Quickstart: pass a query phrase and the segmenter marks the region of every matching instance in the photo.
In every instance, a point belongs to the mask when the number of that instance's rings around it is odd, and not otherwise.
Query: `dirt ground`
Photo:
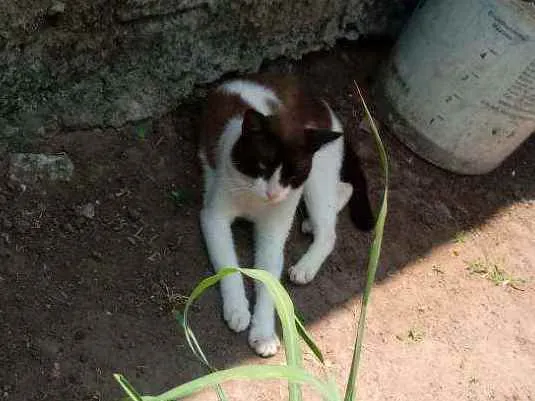
[[[210,270],[198,227],[201,179],[195,152],[195,126],[201,104],[193,102],[156,121],[120,129],[49,133],[29,149],[41,152],[67,152],[76,166],[72,183],[29,187],[24,191],[5,176],[0,178],[0,398],[12,401],[55,400],[114,400],[123,396],[111,373],[123,372],[140,391],[156,394],[205,373],[191,354],[170,312]],[[479,177],[456,176],[422,161],[385,132],[392,171],[390,207],[378,280],[372,296],[359,389],[360,400],[535,400],[535,293],[533,284],[535,253],[535,137],[528,141],[495,172]],[[327,365],[342,387],[350,361],[355,315],[363,282],[369,235],[354,230],[345,212],[341,214],[336,249],[314,282],[303,288],[284,282],[327,358]],[[357,136],[352,85],[354,79],[366,86],[389,49],[387,44],[372,43],[365,45],[338,45],[333,51],[310,55],[300,62],[276,61],[265,68],[298,72],[330,101],[343,118],[350,133]],[[220,368],[248,362],[279,363],[282,355],[266,361],[254,356],[247,345],[246,334],[236,335],[224,326],[217,292],[213,289],[200,302],[192,321],[210,360]],[[276,400],[287,397],[285,386],[277,381],[260,386],[245,382],[225,385],[232,399]],[[369,180],[372,200],[377,204],[381,194],[381,176],[372,138],[360,132],[357,141]],[[305,250],[309,240],[294,228],[287,247],[287,265],[293,263]],[[249,227],[241,223],[237,228],[238,247],[246,266],[251,257]],[[90,203],[96,208],[92,219],[80,215],[80,208]],[[194,398],[216,399],[210,392]],[[305,361],[317,371],[308,352]],[[2,171],[6,171],[6,157],[1,158]],[[173,190],[181,199],[171,199]],[[316,399],[307,391],[307,399]]]

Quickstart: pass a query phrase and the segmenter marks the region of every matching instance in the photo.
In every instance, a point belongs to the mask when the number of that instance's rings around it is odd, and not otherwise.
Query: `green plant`
[[[516,277],[506,271],[496,263],[485,259],[478,259],[469,263],[467,269],[472,274],[477,274],[491,281],[496,285],[509,286],[515,289],[522,290],[519,286],[527,281],[522,278]]]
[[[300,335],[322,364],[323,357],[297,316],[290,297],[278,280],[266,271],[253,269],[242,269],[234,267],[228,267],[205,279],[194,289],[186,304],[183,315],[175,314],[183,327],[189,346],[200,361],[207,366],[211,373],[177,387],[157,396],[141,396],[127,380],[120,374],[113,375],[130,399],[136,401],[162,401],[173,400],[184,397],[208,387],[214,387],[221,401],[227,400],[220,384],[228,380],[247,379],[251,380],[280,379],[289,382],[289,401],[298,401],[302,399],[300,384],[309,384],[319,392],[326,401],[342,401],[332,378],[321,379],[307,372],[302,365],[302,355],[299,340]],[[209,363],[188,323],[189,311],[194,301],[198,299],[206,289],[214,285],[224,277],[231,274],[241,274],[262,282],[268,289],[274,300],[277,313],[281,322],[286,359],[286,366],[260,365],[249,365],[218,371]],[[357,376],[365,327],[366,313],[379,259],[385,221],[387,213],[388,184],[389,174],[386,154],[375,123],[359,89],[355,82],[356,91],[361,100],[376,142],[384,175],[385,187],[375,228],[367,266],[367,280],[362,296],[362,303],[353,352],[353,357],[345,392],[344,401],[355,401]]]
[[[459,244],[463,244],[467,241],[468,235],[469,234],[465,231],[461,231],[456,233],[454,238],[453,241],[454,243]]]
[[[405,333],[396,335],[396,337],[399,341],[416,343],[420,342],[424,339],[425,335],[425,331],[417,327],[412,327]]]

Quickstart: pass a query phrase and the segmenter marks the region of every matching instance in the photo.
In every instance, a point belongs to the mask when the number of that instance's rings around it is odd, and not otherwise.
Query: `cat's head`
[[[313,156],[322,146],[340,137],[342,133],[324,129],[296,127],[289,132],[287,124],[283,124],[278,116],[265,116],[252,109],[245,111],[242,127],[242,133],[232,149],[231,158],[234,166],[256,195],[268,202],[276,203],[285,199],[291,191],[302,186],[308,177],[311,170]]]

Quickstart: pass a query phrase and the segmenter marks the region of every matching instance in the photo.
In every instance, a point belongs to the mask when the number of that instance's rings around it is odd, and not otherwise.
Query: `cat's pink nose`
[[[267,195],[268,200],[272,201],[278,198],[280,194],[281,193],[275,192],[267,191],[266,195]]]

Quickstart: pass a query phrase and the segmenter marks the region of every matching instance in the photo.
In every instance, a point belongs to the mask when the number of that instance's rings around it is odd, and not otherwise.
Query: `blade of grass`
[[[218,370],[210,364],[207,359],[199,343],[190,327],[185,324],[185,320],[183,316],[179,311],[175,311],[175,318],[183,328],[186,334],[186,338],[190,347],[192,351],[203,364],[208,367],[208,368],[212,373]],[[219,401],[228,401],[225,392],[219,384],[215,386],[215,390],[218,397]]]
[[[258,380],[281,379],[285,380],[295,385],[307,384],[312,386],[315,390],[319,392],[326,401],[340,401],[336,386],[331,382],[323,382],[303,369],[284,365],[277,366],[271,365],[246,365],[215,372],[186,383],[157,396],[150,398],[150,400],[160,401],[170,401],[185,397],[204,389],[227,381],[236,380]],[[143,396],[142,400],[149,400]]]
[[[287,364],[291,367],[302,367],[302,357],[298,337],[295,314],[292,301],[282,285],[275,277],[266,271],[259,269],[246,269],[242,268],[228,267],[221,270],[216,274],[203,280],[200,284],[195,287],[187,301],[184,312],[184,318],[185,334],[189,345],[198,358],[213,370],[203,353],[188,324],[188,316],[190,308],[194,301],[200,297],[205,290],[214,285],[221,279],[230,274],[236,274],[240,273],[261,282],[265,285],[274,301],[275,307],[281,323]],[[301,401],[302,397],[299,386],[295,384],[290,384],[289,389],[289,395],[290,401]]]
[[[134,388],[123,375],[119,374],[112,374],[115,379],[123,389],[123,390],[128,396],[132,401],[143,401],[143,398]]]
[[[184,314],[181,319],[186,339],[190,348],[196,357],[213,373],[218,370],[210,364],[203,351],[196,337],[187,322],[187,314],[195,299],[201,296],[206,289],[216,284],[220,280],[216,277],[212,276],[205,279],[198,285],[194,289],[191,294],[185,307]],[[224,391],[218,383],[214,389],[218,397],[219,401],[227,401],[228,399]],[[230,272],[222,274],[221,278],[229,274],[233,274]]]
[[[384,189],[380,209],[374,230],[374,235],[369,255],[367,270],[367,279],[365,288],[362,297],[362,302],[353,353],[353,357],[345,394],[344,401],[354,401],[356,397],[356,393],[357,375],[360,362],[363,337],[365,328],[367,308],[372,287],[374,282],[380,254],[385,222],[387,213],[388,185],[389,187],[389,172],[387,155],[376,125],[362,94],[356,82],[355,83],[355,88],[363,106],[374,137],[379,154],[384,177]]]
[[[310,335],[307,331],[302,321],[303,320],[296,311],[296,324],[298,333],[320,362],[324,365],[324,358],[319,347],[315,343]]]

